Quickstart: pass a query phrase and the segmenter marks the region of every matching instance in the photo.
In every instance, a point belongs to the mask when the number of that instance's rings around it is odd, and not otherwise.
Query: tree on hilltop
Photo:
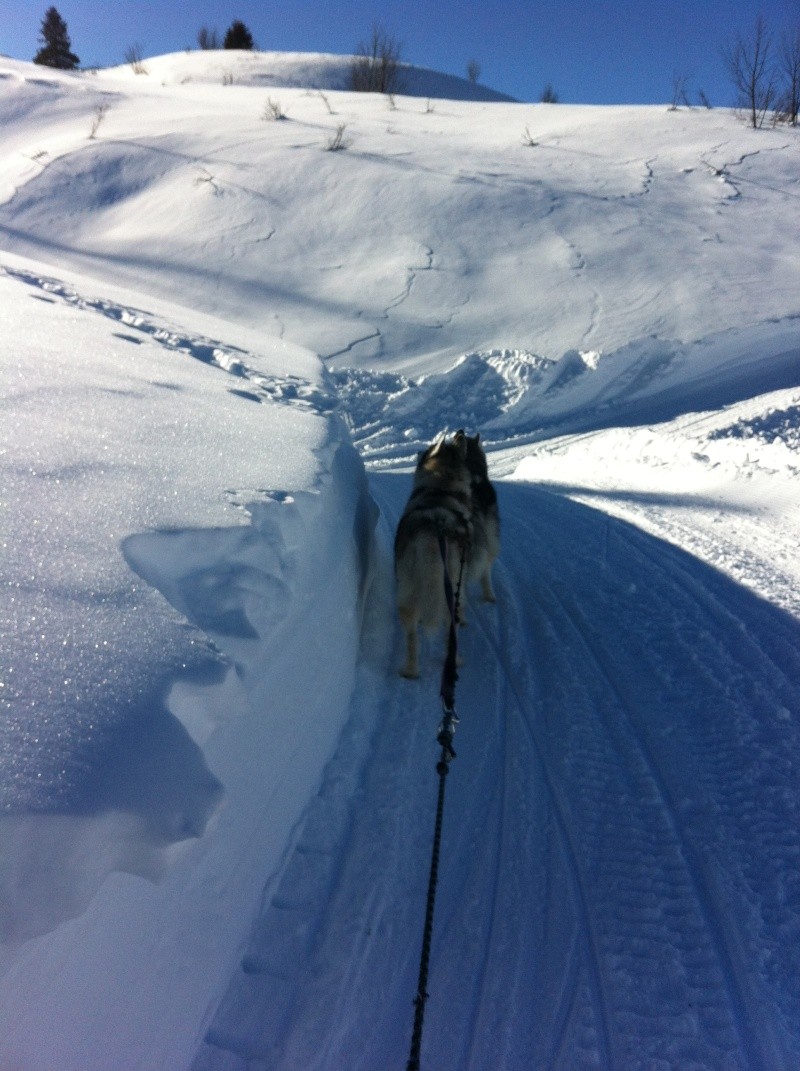
[[[350,70],[350,88],[355,91],[391,94],[402,90],[400,74],[401,54],[401,44],[380,26],[374,24],[370,41],[358,45]]]
[[[42,20],[40,35],[42,46],[34,57],[33,62],[42,65],[65,70],[72,70],[78,67],[80,60],[71,50],[71,43],[66,23],[55,7],[51,6],[46,12]]]
[[[199,30],[197,36],[198,45],[201,50],[219,50],[219,36],[216,29],[210,29],[204,25]]]
[[[238,20],[234,20],[226,33],[223,44],[224,49],[232,49],[253,50],[255,47],[254,39],[250,31],[242,21]]]
[[[763,125],[766,114],[775,106],[777,98],[777,80],[773,54],[772,36],[763,17],[759,15],[749,37],[743,37],[739,32],[730,44],[723,48],[722,57],[731,79],[739,95],[738,105],[748,111],[751,126],[756,129]]]
[[[798,126],[798,116],[800,112],[800,28],[791,33],[785,34],[781,42],[779,57],[780,70],[784,77],[785,83],[784,97],[782,101],[782,109],[786,120],[794,126]]]

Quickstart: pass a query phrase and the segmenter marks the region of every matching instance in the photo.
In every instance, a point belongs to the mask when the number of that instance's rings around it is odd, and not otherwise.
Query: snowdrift
[[[367,580],[373,522],[361,464],[333,414],[324,369],[312,355],[278,342],[255,355],[226,340],[197,335],[130,304],[91,298],[32,270],[8,266],[0,278],[4,324],[3,392],[14,413],[4,429],[3,484],[15,505],[6,525],[4,638],[16,637],[3,687],[1,934],[8,950],[25,943],[3,997],[4,1064],[56,1067],[68,1050],[87,1068],[147,1064],[162,1026],[146,1009],[180,995],[164,1067],[186,1065],[201,1016],[227,979],[269,872],[276,872],[344,723],[358,648],[361,595]],[[125,1029],[99,1047],[86,1018],[92,1005],[132,1009],[131,980],[138,975],[149,993]],[[64,957],[64,971],[44,1025],[37,994],[45,990],[54,953]],[[194,955],[167,935],[177,913],[183,933],[203,934]],[[87,972],[87,963],[106,958],[109,940],[118,952],[105,970]],[[139,875],[139,880],[107,881],[111,871]],[[163,885],[142,887],[140,879],[163,879]],[[197,896],[197,882],[215,894]]]

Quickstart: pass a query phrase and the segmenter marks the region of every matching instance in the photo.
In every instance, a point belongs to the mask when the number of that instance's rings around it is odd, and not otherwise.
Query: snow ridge
[[[444,428],[479,427],[486,442],[496,447],[617,426],[664,422],[694,409],[700,391],[708,409],[732,405],[759,393],[800,386],[800,329],[795,315],[737,331],[727,331],[690,345],[654,338],[639,340],[611,353],[570,350],[557,360],[513,349],[467,354],[443,372],[414,377],[383,371],[339,367],[331,373],[353,439],[371,466],[405,464]],[[792,449],[796,440],[791,412],[775,423],[773,437]]]

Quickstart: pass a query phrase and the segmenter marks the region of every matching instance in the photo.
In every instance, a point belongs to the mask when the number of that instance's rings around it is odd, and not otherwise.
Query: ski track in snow
[[[473,607],[461,640],[466,657],[457,696],[460,721],[447,791],[443,845],[422,1056],[424,1066],[472,1070],[498,1068],[606,1069],[695,1067],[769,1071],[796,1066],[800,1045],[795,1014],[799,943],[796,923],[798,790],[791,771],[799,730],[784,714],[800,705],[800,624],[682,552],[630,526],[556,495],[512,485],[501,487],[505,545],[497,571],[498,607]],[[363,660],[348,727],[277,889],[265,905],[237,977],[212,1021],[192,1071],[242,1071],[252,1067],[325,1069],[403,1066],[409,1043],[436,793],[438,648],[433,644],[420,683],[394,680],[400,638],[391,611],[390,535],[408,489],[408,478],[375,474],[371,487],[383,511],[377,575],[365,628]]]

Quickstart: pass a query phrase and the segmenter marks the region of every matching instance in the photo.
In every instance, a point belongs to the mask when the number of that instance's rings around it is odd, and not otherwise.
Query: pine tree
[[[71,50],[71,43],[66,23],[54,6],[47,10],[42,21],[40,35],[42,46],[34,58],[33,62],[42,65],[65,70],[72,70],[78,67],[80,60]]]
[[[244,23],[239,20],[235,20],[231,25],[227,31],[224,40],[224,49],[238,49],[251,50],[255,48],[254,40],[250,31]]]

